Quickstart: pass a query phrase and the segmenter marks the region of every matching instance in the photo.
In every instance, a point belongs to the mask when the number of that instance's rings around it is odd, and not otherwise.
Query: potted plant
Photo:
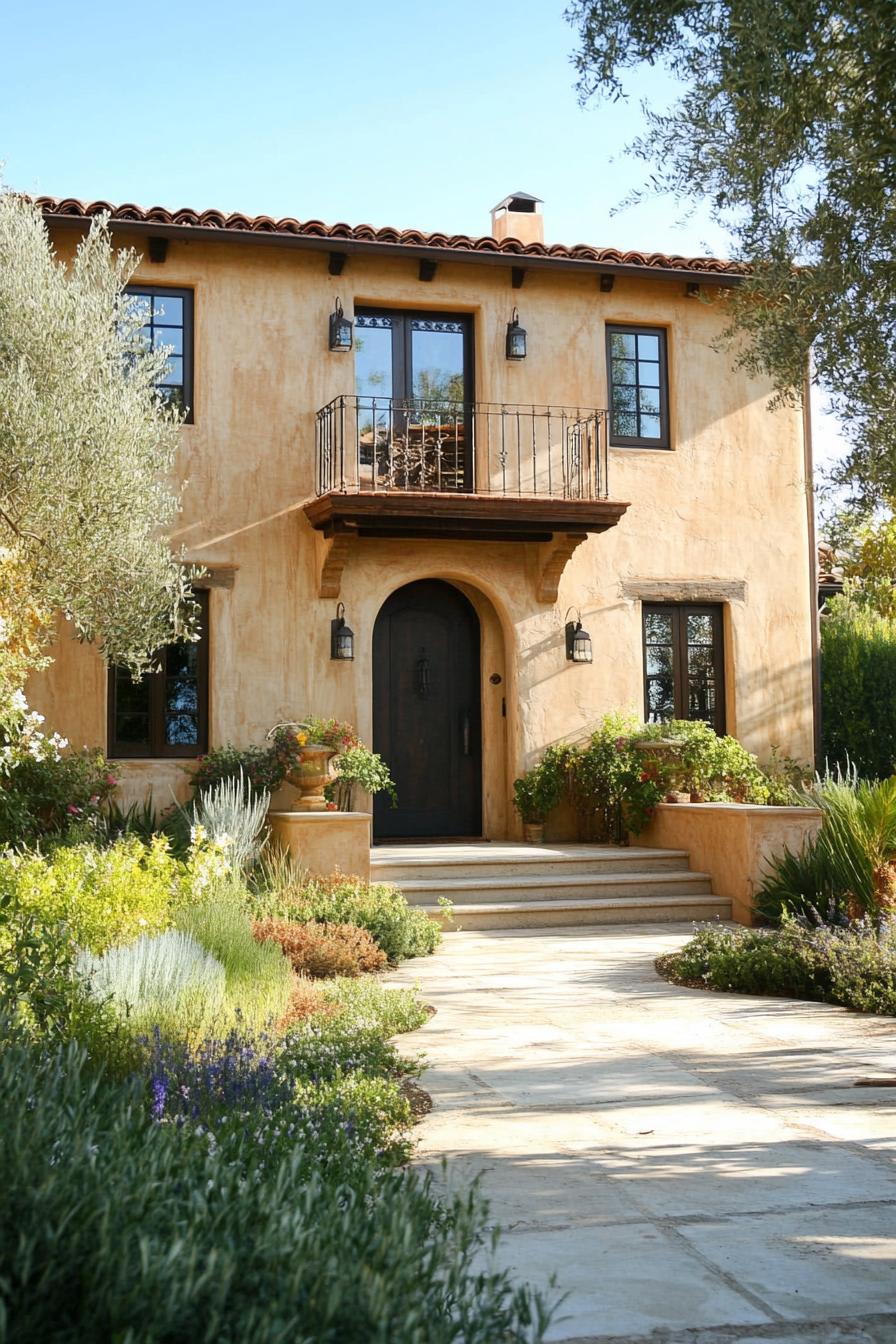
[[[563,788],[563,780],[559,772],[548,762],[544,761],[514,781],[514,806],[521,816],[526,843],[542,844],[544,832],[544,824],[548,814],[559,803]]]
[[[327,801],[324,790],[330,778],[329,762],[336,753],[359,745],[357,736],[351,725],[332,718],[306,716],[303,720],[278,724],[268,732],[267,737],[272,743],[272,748],[283,768],[285,779],[299,789],[300,796],[293,808],[299,811],[327,811]]]
[[[397,795],[388,767],[381,757],[362,744],[346,748],[335,757],[334,776],[330,778],[324,789],[324,795],[337,811],[352,811],[356,789],[361,789],[372,795],[386,791],[391,797],[393,806],[397,806]]]

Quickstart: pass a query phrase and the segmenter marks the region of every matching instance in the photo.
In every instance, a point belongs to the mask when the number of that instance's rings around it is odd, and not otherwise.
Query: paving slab
[[[896,1076],[896,1023],[822,1005],[686,990],[664,983],[653,970],[655,956],[680,946],[691,931],[660,924],[584,928],[463,932],[447,938],[435,956],[408,963],[389,980],[417,986],[437,1013],[402,1045],[423,1050],[429,1063],[421,1081],[433,1097],[433,1110],[420,1124],[417,1161],[445,1190],[464,1189],[477,1177],[491,1205],[490,1220],[504,1229],[496,1255],[516,1276],[563,1298],[547,1338],[584,1344],[880,1344],[896,1342],[896,1102],[893,1088],[854,1088],[856,1078]]]

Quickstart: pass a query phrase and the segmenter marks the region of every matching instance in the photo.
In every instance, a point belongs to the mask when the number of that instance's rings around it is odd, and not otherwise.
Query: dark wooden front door
[[[393,809],[386,795],[376,796],[374,811],[375,838],[477,836],[481,834],[480,629],[477,614],[461,592],[448,583],[428,579],[402,587],[387,600],[377,618],[373,639],[374,749],[386,759],[396,783],[399,807]]]

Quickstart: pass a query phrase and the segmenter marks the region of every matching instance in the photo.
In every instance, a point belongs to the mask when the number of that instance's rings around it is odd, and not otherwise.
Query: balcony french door
[[[473,487],[472,423],[468,408],[474,399],[472,364],[472,325],[469,316],[359,308],[355,316],[355,361],[356,391],[362,419],[357,426],[361,467],[372,489],[470,491]]]

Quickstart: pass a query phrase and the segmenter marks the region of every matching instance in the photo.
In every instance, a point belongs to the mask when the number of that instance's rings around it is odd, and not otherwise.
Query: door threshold
[[[490,843],[489,839],[481,836],[429,836],[425,837],[415,836],[402,836],[374,838],[372,842],[373,847],[388,845],[418,845],[422,846],[438,844],[442,845],[453,844],[477,844]]]

